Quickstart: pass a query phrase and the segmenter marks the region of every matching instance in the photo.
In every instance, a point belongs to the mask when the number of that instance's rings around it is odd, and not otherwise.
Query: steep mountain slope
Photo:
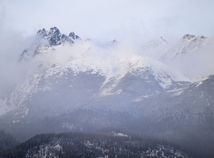
[[[22,60],[20,64],[24,64],[32,69],[26,79],[15,88],[6,101],[7,107],[17,110],[16,114],[21,118],[28,114],[30,108],[39,110],[42,108],[51,113],[51,109],[58,111],[62,110],[67,111],[88,103],[92,100],[109,95],[121,96],[122,91],[126,91],[123,95],[132,89],[136,92],[130,97],[137,97],[134,95],[152,95],[166,91],[166,90],[178,88],[185,86],[185,84],[180,86],[179,82],[189,82],[186,78],[180,74],[176,73],[168,67],[160,62],[147,57],[143,57],[135,55],[129,55],[122,58],[117,51],[126,51],[119,48],[115,50],[108,48],[107,52],[99,52],[104,50],[94,46],[90,41],[77,41],[73,44],[75,40],[80,39],[78,36],[71,32],[69,36],[61,34],[59,30],[55,27],[47,32],[45,29],[37,31],[37,39],[33,47],[23,52],[21,56]],[[48,98],[55,99],[52,103]],[[72,100],[73,104],[74,105],[70,106],[70,101]],[[33,116],[38,113],[32,112]],[[65,108],[56,108],[60,106]],[[19,118],[13,121],[17,122]],[[22,61],[25,57],[26,61]],[[43,50],[44,47],[48,49]],[[65,98],[67,94],[68,99]]]

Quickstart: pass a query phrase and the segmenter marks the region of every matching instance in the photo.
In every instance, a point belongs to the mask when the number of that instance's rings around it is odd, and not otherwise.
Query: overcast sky
[[[31,34],[38,30],[39,28],[55,26],[59,27],[61,31],[67,33],[71,31],[77,32],[81,36],[85,38],[115,38],[119,37],[123,38],[129,36],[135,37],[136,36],[149,36],[172,35],[181,36],[186,33],[196,34],[208,36],[214,35],[214,0],[0,0],[0,27],[17,30],[22,32],[25,34]]]

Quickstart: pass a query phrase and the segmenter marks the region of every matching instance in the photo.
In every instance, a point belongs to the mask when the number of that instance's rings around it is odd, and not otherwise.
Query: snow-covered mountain
[[[10,95],[0,100],[0,122],[1,128],[8,131],[12,131],[13,134],[23,138],[27,138],[37,133],[46,132],[83,131],[108,131],[116,130],[168,139],[177,143],[190,147],[192,142],[200,141],[203,136],[205,146],[213,141],[210,137],[213,137],[214,126],[210,123],[214,120],[214,101],[213,97],[214,91],[213,86],[214,82],[211,70],[205,73],[200,69],[194,71],[193,75],[187,75],[188,71],[184,71],[183,66],[185,67],[190,59],[197,61],[199,66],[203,68],[203,61],[199,60],[202,51],[204,56],[211,55],[210,51],[212,40],[201,36],[186,35],[174,45],[169,45],[168,41],[162,38],[145,44],[140,49],[134,49],[129,46],[113,42],[107,46],[97,44],[91,40],[86,40],[82,39],[74,33],[67,35],[61,34],[58,28],[54,27],[47,31],[44,29],[38,31],[32,45],[25,49],[20,56],[19,63],[28,72],[24,80],[13,88]],[[195,53],[198,58],[191,58]],[[195,65],[186,69],[194,69]],[[195,76],[201,78],[196,81]],[[181,59],[185,59],[182,64]],[[200,79],[206,76],[206,79]]]
[[[73,32],[69,33],[69,35],[61,34],[60,30],[56,27],[52,27],[48,32],[45,28],[38,30],[35,39],[31,46],[23,51],[20,57],[20,61],[30,56],[34,56],[39,53],[43,53],[51,49],[52,48],[53,50],[55,46],[59,45],[63,45],[66,43],[72,44],[73,43],[78,40],[80,40],[80,37]]]
[[[206,45],[207,43],[208,38],[204,36],[198,36],[188,34],[184,35],[182,39],[181,38],[177,44],[176,42],[176,46],[169,50],[170,52],[167,54],[173,56],[177,56],[182,55],[186,53],[193,53],[198,51],[202,47]]]
[[[5,106],[7,103],[11,109],[22,109],[22,117],[28,114],[30,105],[29,101],[38,94],[44,93],[57,92],[54,86],[64,86],[56,88],[64,90],[67,89],[68,96],[74,103],[76,99],[76,105],[65,105],[71,108],[78,107],[86,102],[95,98],[110,96],[119,96],[128,91],[133,91],[132,100],[136,99],[139,95],[150,96],[170,90],[179,89],[189,83],[189,79],[179,73],[177,73],[167,65],[158,60],[153,59],[149,56],[141,56],[123,48],[118,47],[113,44],[112,47],[105,48],[106,50],[97,46],[92,42],[87,40],[80,40],[80,37],[71,32],[68,36],[60,33],[59,28],[54,27],[47,31],[44,29],[38,31],[35,40],[29,48],[23,51],[20,58],[20,64],[24,64],[27,63],[28,67],[32,67],[34,68],[27,78],[21,84],[16,86],[9,97],[4,101]],[[39,110],[38,106],[42,106],[48,109],[48,105],[43,106],[45,103],[39,103],[34,107]],[[86,93],[84,100],[81,96]],[[62,102],[59,98],[64,97],[60,96],[57,101]],[[56,109],[51,105],[50,109]],[[48,97],[52,97],[53,93]],[[69,97],[75,97],[72,99]],[[78,101],[77,98],[81,98]],[[185,84],[180,84],[180,82]]]

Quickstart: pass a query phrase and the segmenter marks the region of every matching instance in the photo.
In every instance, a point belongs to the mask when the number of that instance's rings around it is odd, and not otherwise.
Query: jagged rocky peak
[[[37,54],[40,54],[40,52],[44,52],[50,47],[58,46],[58,45],[66,43],[71,44],[78,40],[81,40],[81,38],[73,32],[69,33],[69,35],[63,34],[60,31],[57,27],[52,27],[48,30],[47,30],[44,28],[38,30],[36,36],[37,34],[38,39],[35,40],[30,47],[25,49],[22,53],[19,59],[19,61],[24,60],[22,59],[28,56],[33,56]]]
[[[69,37],[70,37],[75,40],[78,39],[80,39],[80,37],[73,32],[71,32],[70,34],[69,32]]]
[[[57,27],[54,27],[50,28],[50,29],[48,33],[48,35],[60,35],[61,34],[59,29]]]
[[[187,34],[183,36],[183,39],[189,41],[200,39],[202,40],[206,38],[205,36],[198,36],[190,34]]]
[[[73,32],[69,33],[69,35],[62,34],[58,28],[56,27],[51,27],[48,32],[45,28],[44,28],[37,31],[37,35],[41,38],[48,40],[48,41],[51,47],[52,46],[59,45],[65,42],[74,43],[74,41],[80,39],[80,37]]]
[[[62,43],[64,41],[60,40],[62,39],[62,36],[58,28],[57,27],[53,27],[52,29],[51,27],[48,33],[48,38],[50,46],[51,45],[58,45]]]
[[[44,29],[41,29],[37,31],[37,35],[43,37],[47,36],[47,33],[46,29],[42,28]]]
[[[174,52],[177,52],[174,54],[178,55],[179,54],[183,54],[191,52],[197,52],[201,47],[202,46],[204,45],[207,38],[208,37],[198,35],[186,34],[185,34],[181,40],[181,45],[177,45],[179,46],[175,49],[178,49]]]
[[[50,31],[48,31],[44,28],[37,31],[37,35],[41,36],[42,37],[53,36],[57,36],[61,35],[60,31],[57,27],[53,27],[48,30]]]

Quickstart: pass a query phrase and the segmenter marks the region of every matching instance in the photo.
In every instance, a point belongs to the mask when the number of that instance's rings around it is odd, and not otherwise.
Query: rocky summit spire
[[[69,35],[63,34],[60,31],[57,27],[52,27],[48,30],[47,30],[44,28],[41,29],[37,31],[37,34],[36,34],[38,38],[34,41],[33,42],[31,46],[23,51],[19,59],[19,61],[22,61],[23,59],[31,56],[36,56],[34,55],[38,54],[44,50],[48,49],[49,47],[53,47],[59,45],[64,44],[66,43],[71,44],[75,43],[76,40],[80,40],[80,37],[73,32],[69,33]]]
[[[49,30],[47,39],[49,40],[49,44],[52,45],[58,45],[62,43],[61,38],[62,35],[61,34],[58,28],[56,27],[51,27],[53,28],[49,28],[51,29]]]
[[[51,27],[48,32],[47,30],[43,28],[43,29],[38,30],[37,35],[41,38],[47,40],[50,46],[54,46],[59,45],[66,42],[70,43],[74,43],[75,40],[79,40],[81,38],[73,32],[69,33],[69,35],[68,36],[64,34],[61,34],[60,30],[56,27]]]
[[[71,32],[70,34],[69,32],[69,37],[73,39],[73,40],[80,39],[80,37],[73,32]]]
[[[45,28],[38,30],[37,33],[38,36],[43,37],[47,36],[47,32]]]
[[[202,40],[207,38],[204,36],[198,36],[189,34],[185,34],[183,37],[184,40],[189,40],[187,41],[200,39]]]
[[[54,27],[50,28],[50,29],[48,33],[48,35],[54,35],[52,36],[60,35],[61,34],[59,29],[57,27]]]

